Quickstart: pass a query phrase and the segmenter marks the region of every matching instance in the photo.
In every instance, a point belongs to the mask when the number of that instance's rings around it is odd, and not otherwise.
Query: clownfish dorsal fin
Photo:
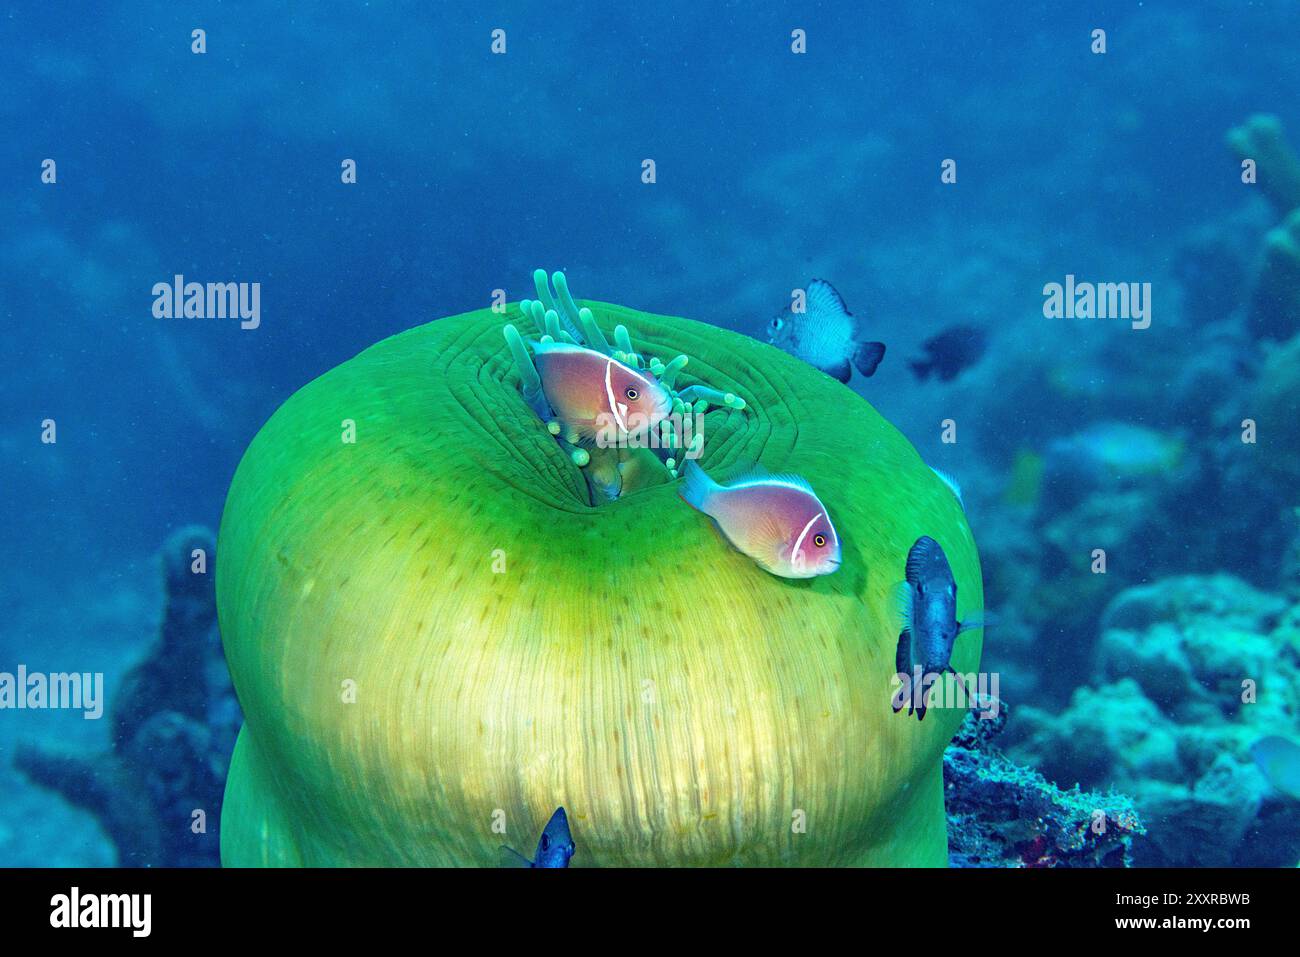
[[[547,342],[539,339],[527,339],[527,344],[535,354],[566,353],[588,353],[602,359],[608,358],[584,346],[575,343],[552,340]]]
[[[747,534],[750,546],[754,548],[764,560],[769,558],[773,561],[789,560],[790,556],[781,554],[782,549],[788,542],[788,531],[772,516],[763,516],[757,520]]]
[[[744,473],[727,482],[725,488],[732,489],[762,485],[777,485],[791,488],[808,493],[815,498],[815,493],[808,481],[801,476],[793,473],[774,473],[759,465],[755,465]]]

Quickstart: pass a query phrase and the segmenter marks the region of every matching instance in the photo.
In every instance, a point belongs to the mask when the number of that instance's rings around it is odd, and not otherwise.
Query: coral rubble
[[[1085,792],[1077,788],[1065,791],[1048,782],[1039,772],[1012,762],[990,743],[1006,723],[1006,707],[1000,706],[997,719],[984,720],[972,709],[944,756],[944,782],[948,820],[950,866],[959,867],[1128,867],[1132,838],[1146,833],[1130,800],[1122,794]]]

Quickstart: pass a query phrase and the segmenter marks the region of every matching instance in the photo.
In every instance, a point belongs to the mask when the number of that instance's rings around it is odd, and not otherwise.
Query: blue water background
[[[1253,111],[1272,111],[1300,130],[1300,9],[1292,2],[765,4],[667,1],[653,4],[18,3],[0,16],[0,315],[4,315],[0,510],[0,668],[105,670],[111,684],[141,653],[159,613],[155,551],[171,529],[196,521],[216,528],[230,477],[255,430],[297,388],[381,338],[429,320],[487,306],[494,288],[524,298],[535,266],[565,269],[578,296],[701,319],[757,335],[795,287],[825,276],[890,352],[876,377],[853,385],[931,460],[966,477],[974,529],[1004,480],[1008,445],[1038,447],[1081,424],[1056,420],[1050,398],[999,428],[996,454],[978,416],[1026,356],[1051,357],[1103,389],[1140,369],[1095,362],[1096,353],[1150,348],[1120,326],[1053,323],[1041,317],[1042,286],[1067,274],[1155,283],[1155,337],[1177,334],[1180,303],[1169,278],[1175,245],[1194,228],[1255,210],[1223,135]],[[111,859],[91,820],[3,773],[23,811],[0,816],[0,863],[104,863]],[[261,282],[262,327],[242,332],[235,323],[154,319],[151,286],[178,273],[192,280]],[[902,361],[939,328],[969,320],[988,327],[993,341],[983,367],[950,387],[916,383]],[[88,747],[104,743],[105,725],[58,713],[23,719],[0,713],[0,750],[24,736]],[[1176,429],[1180,410],[1163,407],[1153,398],[1132,408],[1133,420]],[[940,444],[940,420],[970,415],[958,446]],[[958,185],[940,184],[940,161],[958,159]],[[1092,28],[1108,30],[1107,55],[1089,52]],[[342,159],[357,160],[358,185],[340,184]],[[40,162],[58,161],[58,185],[40,183]],[[808,54],[791,54],[791,29],[807,30]],[[39,442],[44,418],[58,421],[58,445]],[[190,30],[207,30],[207,54],[190,53]],[[508,54],[492,55],[490,31],[507,30]],[[656,161],[657,183],[641,183],[644,158]]]

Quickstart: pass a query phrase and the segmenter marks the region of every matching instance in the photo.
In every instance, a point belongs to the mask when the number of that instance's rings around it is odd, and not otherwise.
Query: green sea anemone
[[[689,355],[676,383],[745,397],[745,407],[709,406],[701,464],[722,481],[756,466],[805,475],[831,511],[843,544],[843,566],[832,575],[796,582],[771,576],[729,546],[709,520],[680,501],[671,475],[595,505],[583,471],[530,406],[503,325],[534,329],[533,309],[484,310],[428,323],[377,344],[299,390],[260,429],[234,476],[221,525],[217,577],[221,632],[246,721],[233,758],[221,824],[222,858],[227,865],[495,865],[500,844],[529,848],[557,805],[566,807],[577,849],[572,865],[944,865],[947,857],[940,756],[964,712],[934,708],[923,724],[891,710],[897,631],[888,598],[919,535],[940,540],[958,581],[961,619],[982,610],[977,553],[959,503],[905,439],[852,390],[767,344],[699,322],[585,301],[608,338],[622,325],[652,370]],[[959,638],[953,664],[965,674],[979,665],[980,632]]]

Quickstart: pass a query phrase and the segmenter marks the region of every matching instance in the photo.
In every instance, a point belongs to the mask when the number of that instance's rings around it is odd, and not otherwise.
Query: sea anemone
[[[678,382],[744,398],[746,407],[709,405],[701,464],[723,481],[757,467],[807,477],[831,512],[843,545],[843,566],[832,575],[797,581],[774,577],[731,548],[708,519],[682,502],[671,474],[608,501],[594,501],[583,471],[525,398],[528,385],[502,330],[507,323],[537,333],[532,304],[444,318],[382,341],[300,389],[259,430],[233,478],[219,533],[217,583],[221,633],[246,722],[234,754],[222,819],[222,858],[227,865],[494,865],[501,844],[528,849],[557,806],[566,807],[577,849],[572,865],[944,865],[947,857],[940,756],[965,711],[934,707],[923,724],[891,710],[897,628],[887,600],[916,538],[927,534],[942,542],[958,584],[961,619],[981,611],[982,589],[976,550],[961,506],[905,439],[848,387],[768,345],[710,325],[584,301],[607,338],[622,325],[648,365],[689,355]],[[979,665],[980,632],[961,636],[952,664],[965,674]]]

